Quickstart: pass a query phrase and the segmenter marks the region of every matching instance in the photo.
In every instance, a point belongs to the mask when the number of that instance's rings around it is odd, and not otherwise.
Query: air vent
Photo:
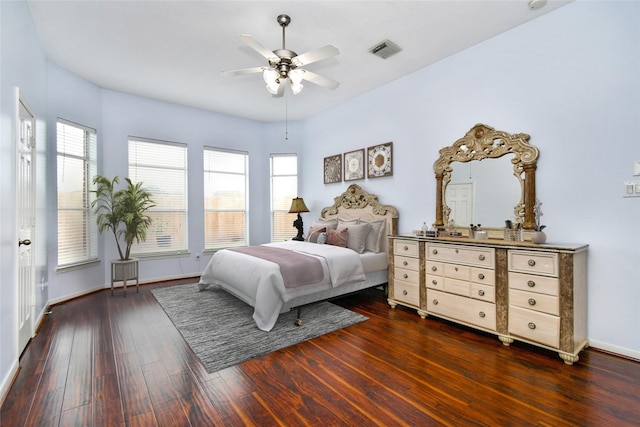
[[[383,59],[386,59],[402,50],[399,46],[389,40],[384,40],[373,47],[369,49],[369,52]]]

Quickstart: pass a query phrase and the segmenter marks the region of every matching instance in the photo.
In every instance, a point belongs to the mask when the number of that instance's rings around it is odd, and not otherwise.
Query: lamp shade
[[[288,213],[294,213],[309,212],[309,210],[306,206],[303,199],[298,197],[292,199],[292,203]]]

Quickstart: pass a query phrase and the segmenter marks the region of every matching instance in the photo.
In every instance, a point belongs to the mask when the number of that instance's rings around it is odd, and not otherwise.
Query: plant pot
[[[531,239],[533,243],[538,244],[543,244],[547,241],[547,237],[544,231],[534,231],[532,234]]]

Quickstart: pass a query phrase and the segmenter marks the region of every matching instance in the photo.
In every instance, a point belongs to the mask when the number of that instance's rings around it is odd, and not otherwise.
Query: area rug
[[[302,311],[303,326],[295,326],[294,322],[297,316],[296,310],[281,314],[274,328],[268,332],[259,330],[252,318],[253,308],[225,291],[208,288],[199,293],[197,284],[189,284],[156,289],[151,291],[178,330],[205,367],[208,373],[212,373],[237,364],[363,321],[369,318],[328,302],[324,302],[304,307]]]

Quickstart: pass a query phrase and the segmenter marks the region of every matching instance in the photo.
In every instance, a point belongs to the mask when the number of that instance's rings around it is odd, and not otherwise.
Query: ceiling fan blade
[[[281,80],[279,85],[277,93],[272,95],[273,98],[278,98],[283,97],[286,84],[286,82],[285,80]]]
[[[340,83],[334,80],[328,78],[307,70],[299,70],[303,72],[302,77],[303,79],[311,82],[317,85],[332,89],[339,87]]]
[[[339,50],[335,46],[331,45],[326,45],[326,46],[306,52],[293,58],[292,59],[293,64],[297,66],[302,66],[325,59],[335,56],[339,55]]]
[[[223,77],[227,77],[239,75],[258,73],[262,72],[269,67],[254,67],[252,68],[248,68],[228,71],[224,71],[220,72],[220,76]]]
[[[279,62],[280,58],[276,54],[265,47],[251,36],[252,35],[243,34],[239,36],[242,41],[264,57],[271,62]]]

